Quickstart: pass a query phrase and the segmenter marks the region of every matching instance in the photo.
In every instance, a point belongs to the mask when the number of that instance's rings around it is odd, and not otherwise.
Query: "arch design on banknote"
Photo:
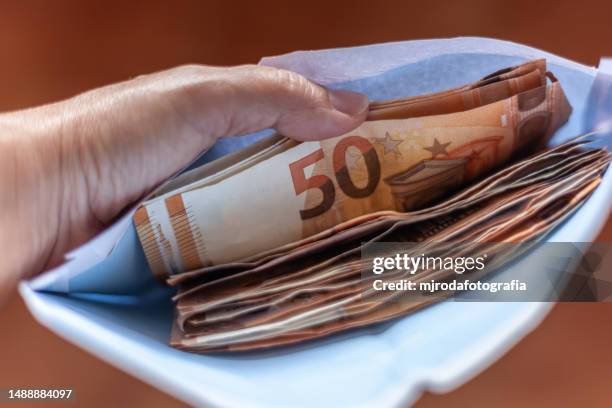
[[[389,187],[394,199],[396,210],[401,211],[408,211],[417,209],[431,201],[450,194],[465,183],[495,166],[499,159],[499,144],[503,141],[503,136],[491,136],[458,147],[448,152],[447,148],[451,143],[442,144],[435,138],[432,146],[423,148],[432,153],[432,159],[423,160],[415,165],[385,178],[384,181]]]

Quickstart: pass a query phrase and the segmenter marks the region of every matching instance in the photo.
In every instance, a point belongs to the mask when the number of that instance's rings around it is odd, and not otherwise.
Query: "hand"
[[[124,210],[189,163],[221,137],[243,134],[270,127],[276,128],[281,134],[300,140],[327,138],[345,133],[356,127],[365,119],[369,100],[363,95],[346,91],[332,91],[312,83],[297,74],[273,68],[254,66],[219,68],[200,66],[184,66],[94,90],[65,101],[37,108],[0,115],[0,270],[0,298],[21,279],[61,263],[67,251],[85,242],[108,225]]]

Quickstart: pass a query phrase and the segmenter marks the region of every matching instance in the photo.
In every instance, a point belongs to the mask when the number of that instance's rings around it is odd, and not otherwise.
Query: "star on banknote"
[[[389,132],[386,132],[384,138],[373,138],[374,143],[379,144],[383,146],[385,155],[392,152],[397,156],[401,156],[401,153],[399,149],[399,145],[405,140],[396,140],[392,138]]]
[[[363,156],[362,154],[357,152],[353,152],[352,149],[348,149],[346,155],[346,165],[349,170],[362,171],[363,169]]]
[[[436,139],[438,138],[434,138],[434,142],[432,146],[422,148],[432,153],[432,158],[434,158],[438,155],[448,155],[447,147],[451,144],[451,142],[441,143]]]

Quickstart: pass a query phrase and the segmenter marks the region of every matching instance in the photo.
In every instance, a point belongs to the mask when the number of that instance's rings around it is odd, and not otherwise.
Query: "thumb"
[[[247,133],[267,128],[274,128],[285,136],[299,140],[316,140],[340,135],[354,129],[365,120],[369,104],[367,96],[359,93],[343,90],[331,90],[316,84],[294,72],[270,67],[250,65],[231,68],[216,68],[200,66],[182,68],[194,70],[201,79],[195,82],[194,98],[188,100],[191,106],[182,108],[191,111],[186,117],[197,118],[197,126],[202,134],[215,138]]]

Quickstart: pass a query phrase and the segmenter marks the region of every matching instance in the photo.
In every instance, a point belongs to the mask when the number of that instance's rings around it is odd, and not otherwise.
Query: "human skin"
[[[110,224],[124,211],[215,143],[217,139],[273,127],[287,137],[305,141],[336,136],[354,129],[365,119],[369,102],[364,95],[346,91],[333,91],[315,84],[295,73],[270,67],[242,66],[228,68],[188,65],[148,75],[90,91],[64,101],[30,109],[0,114],[0,281],[0,304],[19,281],[61,263],[66,252],[85,242]]]

